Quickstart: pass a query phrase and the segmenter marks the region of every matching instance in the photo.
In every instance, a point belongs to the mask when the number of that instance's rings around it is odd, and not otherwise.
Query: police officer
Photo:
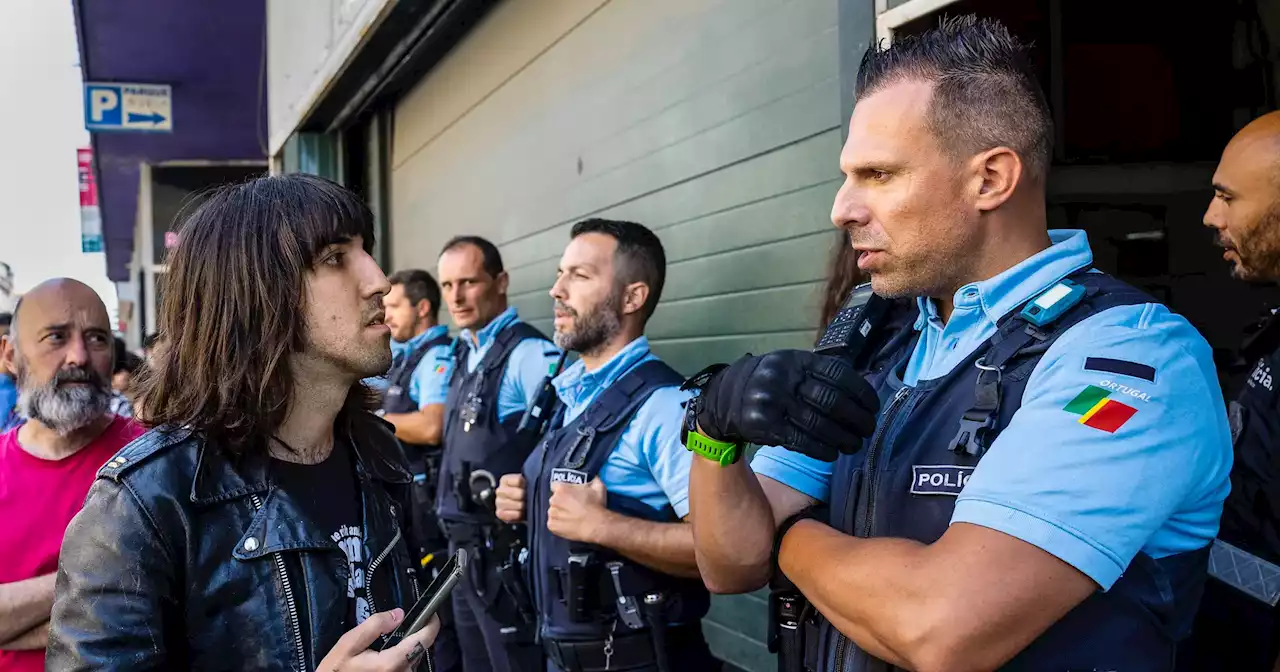
[[[453,549],[460,547],[471,549],[470,570],[452,594],[456,628],[466,671],[529,672],[543,668],[541,649],[534,643],[532,626],[522,623],[495,583],[493,542],[502,530],[494,512],[494,496],[499,475],[518,471],[530,451],[512,446],[510,440],[526,408],[531,404],[560,353],[537,329],[520,321],[514,308],[507,306],[508,277],[498,250],[489,240],[474,236],[460,236],[446,243],[438,261],[438,277],[450,315],[461,331],[454,348],[455,364],[445,394],[444,454],[437,494],[437,515]]]
[[[1273,377],[1280,372],[1280,318],[1272,315],[1241,350],[1252,368],[1240,393],[1228,407],[1236,458],[1231,474],[1232,488],[1225,505],[1220,532],[1211,557],[1209,580],[1191,640],[1181,658],[1186,670],[1271,670],[1280,652],[1280,625],[1275,606],[1280,594],[1280,491],[1277,486],[1280,433],[1280,398]],[[1213,179],[1214,195],[1203,221],[1216,232],[1237,279],[1273,283],[1280,280],[1280,112],[1274,111],[1245,126],[1226,146]]]
[[[665,278],[665,252],[656,234],[634,222],[592,219],[574,225],[550,294],[555,300],[555,344],[581,354],[581,359],[553,380],[560,403],[548,433],[525,464],[522,474],[506,474],[498,491],[499,516],[510,522],[528,520],[532,589],[539,616],[539,629],[552,671],[577,672],[604,670],[706,670],[718,667],[703,638],[699,622],[709,606],[709,595],[698,577],[691,527],[687,523],[689,454],[680,443],[684,378],[652,354],[643,330],[659,299]]]
[[[446,325],[438,324],[442,293],[434,278],[424,270],[408,269],[389,276],[390,290],[383,298],[385,322],[391,330],[393,358],[391,368],[382,380],[386,382],[380,414],[395,426],[395,433],[404,448],[413,479],[411,486],[412,507],[409,511],[409,535],[411,546],[423,567],[434,569],[443,564],[447,548],[434,513],[437,482],[442,456],[441,438],[443,426],[445,393],[453,367],[452,341]],[[441,630],[433,647],[435,669],[451,672],[461,670],[461,659],[450,606],[440,609]]]
[[[433,514],[436,483],[442,457],[441,438],[443,431],[445,394],[453,366],[453,340],[449,337],[447,325],[437,324],[441,293],[435,280],[427,271],[412,269],[393,274],[389,279],[391,289],[383,298],[386,322],[392,333],[393,363],[386,377],[388,385],[383,397],[382,412],[384,419],[392,423],[408,457],[414,478],[415,528],[423,537],[422,542],[439,538],[439,531]],[[419,557],[425,561],[428,555],[443,550],[443,546],[418,548]]]
[[[833,222],[846,230],[877,295],[896,299],[859,349],[862,326],[832,335],[852,348],[841,356],[789,350],[748,358],[690,381],[702,390],[689,404],[690,446],[699,452],[691,467],[691,515],[702,576],[714,592],[755,590],[780,569],[775,596],[784,663],[816,670],[1171,670],[1176,640],[1185,635],[1205,576],[1207,548],[1217,529],[1231,458],[1226,417],[1208,346],[1187,321],[1105,274],[1090,271],[1092,255],[1083,231],[1046,231],[1045,189],[1053,128],[1024,47],[999,23],[964,16],[883,50],[873,47],[862,62],[848,137],[839,161],[846,178],[833,203]],[[783,447],[763,448],[748,467],[739,457],[744,441]],[[782,577],[794,584],[803,600],[796,606]]]

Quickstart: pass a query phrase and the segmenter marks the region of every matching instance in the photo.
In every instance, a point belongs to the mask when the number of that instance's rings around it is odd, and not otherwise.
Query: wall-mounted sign
[[[92,148],[77,149],[77,156],[81,223],[82,231],[82,252],[89,253],[103,251],[103,238],[96,183],[93,170]]]
[[[84,96],[86,129],[94,131],[171,132],[173,128],[172,113],[172,94],[170,85],[131,83],[86,82],[84,86]]]

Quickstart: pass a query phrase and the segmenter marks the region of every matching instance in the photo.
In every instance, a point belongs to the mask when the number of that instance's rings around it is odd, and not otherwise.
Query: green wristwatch
[[[686,429],[683,433],[683,441],[687,449],[710,460],[718,463],[722,468],[735,463],[739,459],[741,452],[741,445],[737,443],[720,441],[712,439],[695,430],[690,431]]]
[[[685,416],[681,439],[687,449],[725,467],[737,462],[742,453],[742,444],[713,439],[698,431],[697,417],[703,401],[701,390],[715,373],[726,366],[721,364],[709,367],[691,378],[682,386],[682,390],[697,390],[696,394],[685,403]]]

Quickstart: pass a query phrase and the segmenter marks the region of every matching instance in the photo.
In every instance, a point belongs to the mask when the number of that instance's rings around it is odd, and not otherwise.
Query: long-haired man
[[[68,529],[58,574],[48,663],[51,669],[408,670],[424,660],[437,624],[380,653],[368,648],[400,621],[419,592],[414,565],[401,529],[408,472],[391,428],[368,412],[368,397],[359,380],[386,371],[391,358],[381,302],[389,283],[371,256],[372,216],[354,194],[318,177],[292,175],[260,178],[214,192],[188,219],[169,261],[166,298],[160,314],[162,338],[139,384],[141,421],[155,428],[122,450],[100,471],[83,509]]]

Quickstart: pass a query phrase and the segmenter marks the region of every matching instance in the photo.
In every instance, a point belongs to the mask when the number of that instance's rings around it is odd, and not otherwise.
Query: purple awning
[[[132,133],[97,133],[93,135],[108,273],[112,281],[128,280],[127,264],[132,256],[141,164],[183,160],[190,161],[265,160],[266,125],[265,56],[265,0],[222,0],[218,2],[174,2],[170,0],[74,0],[84,77],[88,81],[114,81],[171,84],[174,132],[166,134]]]

